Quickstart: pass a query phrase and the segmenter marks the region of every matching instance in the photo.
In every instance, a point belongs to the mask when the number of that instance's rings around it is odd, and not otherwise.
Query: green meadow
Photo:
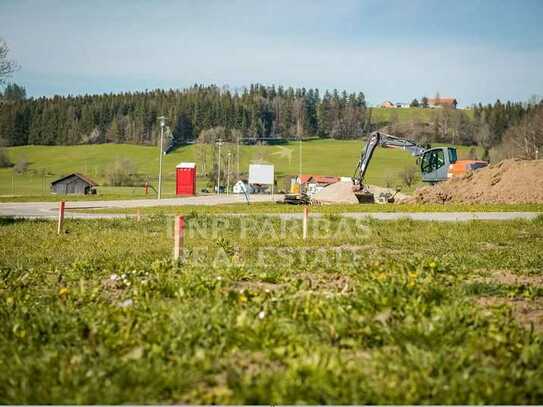
[[[134,163],[138,173],[149,178],[152,185],[157,186],[159,155],[157,147],[119,144],[102,144],[100,145],[54,146],[31,146],[13,147],[7,149],[11,161],[15,163],[21,160],[28,162],[28,169],[25,174],[18,175],[10,168],[0,170],[0,195],[6,200],[8,196],[34,196],[40,198],[49,196],[49,183],[55,179],[72,172],[80,172],[95,180],[98,184],[103,185],[105,180],[104,173],[108,167],[118,159],[128,159]],[[336,140],[313,140],[302,143],[302,171],[306,174],[345,176],[352,176],[363,146],[362,142],[358,140],[340,141]],[[276,146],[240,146],[240,172],[246,173],[251,162],[261,160],[275,165],[278,181],[278,190],[285,189],[281,177],[299,174],[300,150],[300,143],[294,142],[286,145]],[[366,178],[370,184],[395,186],[401,184],[400,172],[407,167],[415,165],[416,159],[404,151],[377,148]],[[165,195],[173,196],[175,191],[175,166],[182,161],[194,161],[200,167],[194,145],[188,145],[180,148],[165,157],[164,164]],[[144,197],[143,187],[117,187],[99,186],[99,198],[120,196],[125,197]],[[207,180],[198,178],[198,191],[207,185]],[[459,155],[467,154],[469,147],[458,146]],[[233,169],[238,163],[232,163]]]
[[[352,220],[331,216],[309,221],[309,239],[301,240],[301,221],[261,217],[225,217],[195,213],[186,216],[185,252],[181,263],[171,261],[173,218],[165,216],[110,220],[66,220],[64,233],[57,235],[55,222],[0,219],[0,366],[0,404],[475,404],[543,404],[543,326],[541,318],[543,295],[543,217],[532,221],[443,223],[435,222]]]

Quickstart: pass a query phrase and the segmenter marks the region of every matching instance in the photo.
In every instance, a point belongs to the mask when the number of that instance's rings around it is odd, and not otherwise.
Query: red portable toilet
[[[181,163],[176,166],[176,195],[196,195],[196,167],[195,163]]]

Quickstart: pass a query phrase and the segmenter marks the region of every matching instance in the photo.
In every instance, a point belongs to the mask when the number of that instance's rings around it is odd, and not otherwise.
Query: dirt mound
[[[358,204],[358,200],[355,195],[353,191],[353,186],[351,182],[337,182],[330,185],[313,195],[312,200],[316,203],[324,203],[322,204],[331,203]]]
[[[338,182],[328,186],[314,195],[311,200],[317,204],[329,204],[333,203],[352,204],[358,204],[359,202],[353,191],[353,184],[350,182]],[[410,196],[399,193],[392,189],[370,185],[371,186],[367,186],[369,192],[373,193],[377,202],[379,202],[379,198],[387,195],[394,196],[396,202],[402,202]]]
[[[461,177],[451,179],[433,186],[416,189],[415,202],[427,203],[543,203],[543,160],[528,160],[509,159],[476,171],[467,173]]]
[[[412,198],[412,196],[399,192],[391,188],[382,187],[371,185],[367,186],[368,191],[374,194],[375,200],[377,202],[384,202],[383,200],[385,197],[392,196],[394,197],[394,203],[402,203]]]

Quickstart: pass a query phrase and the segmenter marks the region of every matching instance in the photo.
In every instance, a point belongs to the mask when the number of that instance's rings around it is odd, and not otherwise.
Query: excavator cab
[[[448,178],[449,166],[457,161],[457,155],[456,148],[452,147],[436,147],[425,151],[420,159],[420,165],[422,176],[422,181],[427,182],[434,183],[447,180]]]

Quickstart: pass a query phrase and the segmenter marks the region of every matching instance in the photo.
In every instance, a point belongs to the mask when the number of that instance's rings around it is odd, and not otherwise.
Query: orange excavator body
[[[488,166],[488,162],[479,160],[458,160],[454,163],[449,165],[448,174],[448,178],[458,177],[463,175],[470,171],[471,171]]]

